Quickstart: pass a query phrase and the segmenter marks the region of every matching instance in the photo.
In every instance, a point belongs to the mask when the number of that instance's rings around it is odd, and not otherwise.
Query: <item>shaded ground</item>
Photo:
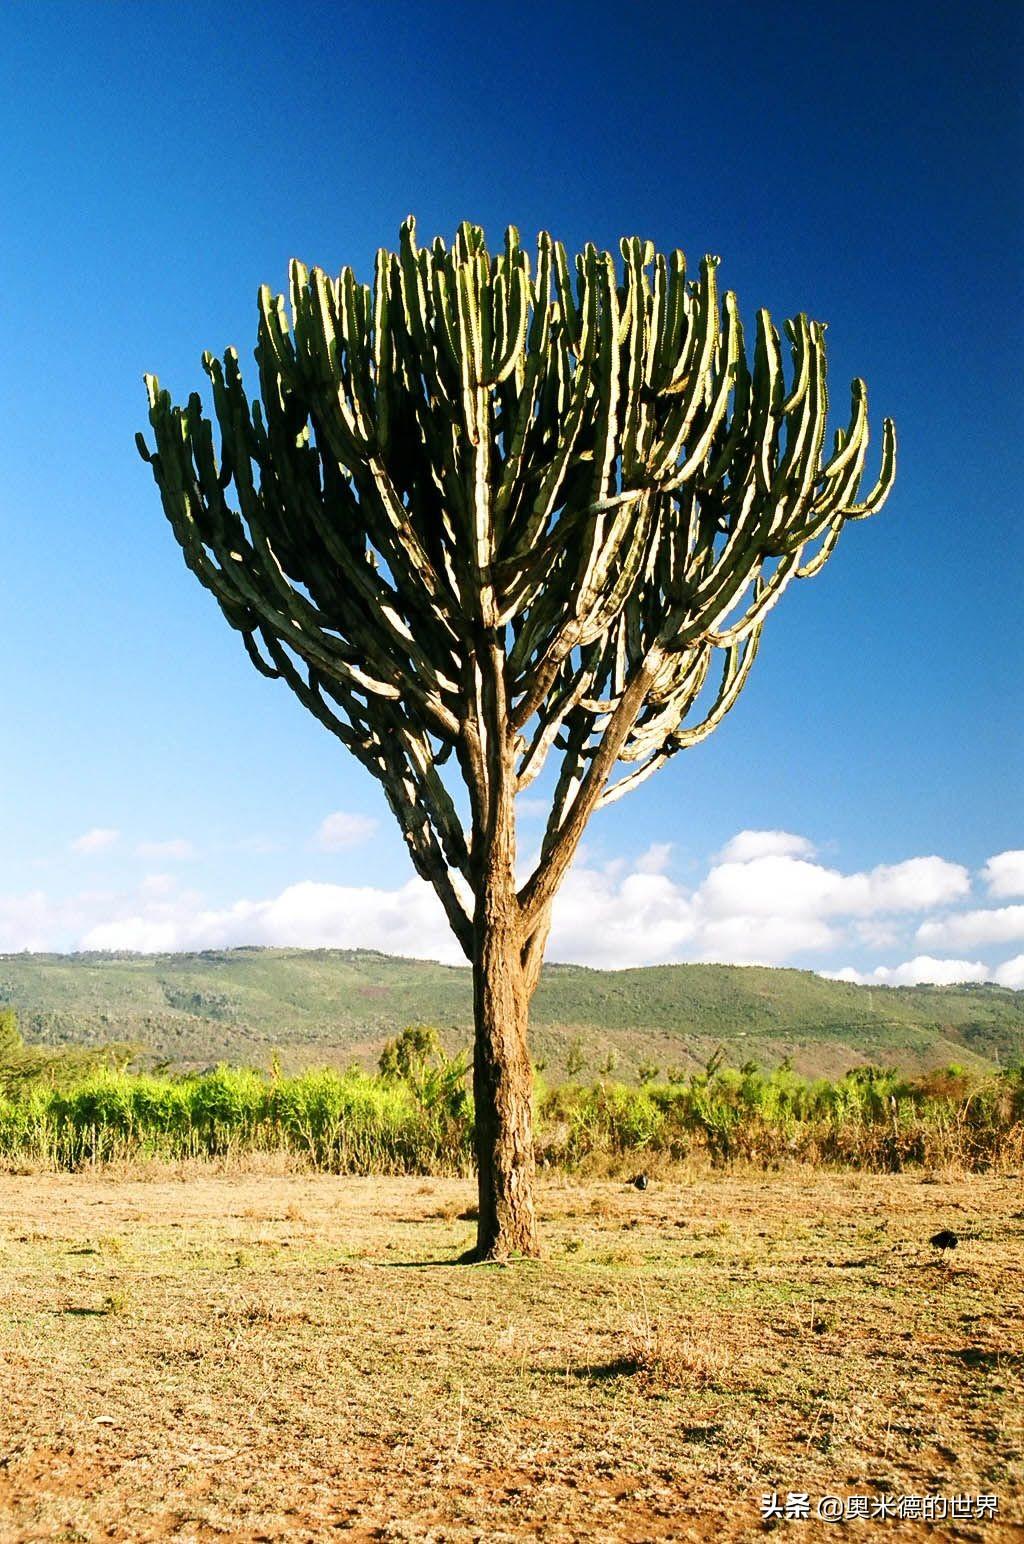
[[[1024,1520],[1024,1190],[1019,1177],[928,1178],[800,1173],[753,1178],[653,1179],[649,1190],[545,1176],[541,1193],[546,1259],[508,1269],[443,1265],[472,1240],[469,1182],[214,1172],[199,1167],[141,1178],[44,1174],[0,1177],[0,1540],[320,1540],[342,1530],[353,1540],[650,1540],[761,1537],[761,1492],[827,1494],[997,1493],[1001,1523],[867,1522],[856,1537],[997,1539],[1020,1537]],[[938,1262],[926,1239],[944,1225],[964,1240],[949,1262]],[[801,1540],[837,1538],[837,1524],[793,1523]]]

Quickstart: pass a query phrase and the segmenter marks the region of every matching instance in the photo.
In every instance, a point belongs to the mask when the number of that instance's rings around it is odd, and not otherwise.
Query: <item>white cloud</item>
[[[71,842],[70,847],[71,851],[79,855],[88,856],[108,849],[118,842],[120,832],[115,828],[92,828]]]
[[[871,916],[875,914],[921,910],[956,899],[970,890],[968,870],[937,857],[916,858],[894,865],[848,875],[805,859],[781,855],[763,855],[740,861],[721,861],[711,869],[699,892],[704,906],[712,916]]]
[[[449,929],[442,909],[430,887],[416,877],[394,891],[300,881],[269,900],[241,900],[221,909],[197,909],[192,905],[145,910],[99,923],[84,934],[78,947],[90,950],[136,950],[140,952],[163,952],[248,945],[317,948],[367,948],[418,957],[460,962],[464,959]]]
[[[373,836],[379,824],[375,818],[367,815],[337,811],[326,817],[316,832],[314,843],[321,851],[334,852],[345,850],[361,844]]]
[[[707,920],[699,929],[700,950],[697,958],[707,962],[759,965],[784,965],[796,955],[808,951],[818,952],[841,943],[842,933],[814,916],[738,915]]]
[[[181,838],[162,841],[145,841],[138,843],[135,849],[135,855],[142,858],[169,861],[186,860],[195,857],[195,849],[190,841]]]
[[[553,906],[552,932],[546,956],[551,960],[576,962],[606,968],[625,968],[687,957],[695,937],[696,926],[692,902],[681,888],[663,874],[636,872],[623,875],[613,869],[573,868],[567,876]]]
[[[55,936],[53,910],[44,891],[36,890],[26,893],[0,897],[0,950],[7,953],[15,953],[23,951],[44,952],[55,947]]]
[[[790,832],[739,832],[696,882],[683,884],[666,872],[672,844],[656,842],[638,857],[602,863],[583,846],[555,902],[548,958],[610,968],[689,960],[778,965],[849,961],[838,978],[893,985],[916,981],[998,980],[1013,986],[1021,976],[1021,956],[994,969],[972,956],[977,948],[1024,934],[1024,906],[927,916],[917,929],[918,954],[914,955],[914,913],[953,905],[970,892],[968,870],[933,854],[850,874],[814,860],[811,842]],[[50,899],[44,891],[0,898],[0,950],[109,949],[172,951],[250,944],[378,949],[384,952],[459,962],[463,959],[432,890],[417,878],[393,888],[296,882],[277,893],[211,906],[200,893],[179,890],[173,875],[160,869],[120,892],[83,891],[67,900]],[[319,843],[335,851],[370,836],[376,824],[370,817],[336,812],[320,827]],[[191,844],[178,841],[147,845],[164,856],[186,856]],[[864,967],[860,951],[882,951],[901,963]],[[946,951],[965,958],[941,959]]]
[[[701,906],[707,916],[721,918],[799,916],[821,915],[834,910],[836,899],[843,882],[843,875],[806,860],[787,856],[763,855],[744,861],[723,861],[712,867],[700,888]]]
[[[1016,941],[1024,938],[1024,904],[999,908],[976,910],[922,923],[917,930],[916,937],[921,944],[944,948],[973,947]]]
[[[955,902],[970,893],[970,876],[965,867],[933,855],[910,859],[895,865],[882,865],[864,874],[852,874],[847,881],[848,891],[843,909],[851,912],[910,912]]]
[[[713,869],[704,885],[692,892],[659,871],[669,856],[658,843],[631,866],[619,858],[600,867],[579,864],[570,871],[555,901],[548,959],[593,965],[599,968],[624,968],[685,959],[751,964],[783,963],[800,951],[824,949],[841,937],[802,903],[780,911],[764,902],[764,896],[734,895],[714,879],[720,870]],[[726,866],[737,869],[756,868],[755,864]],[[750,909],[742,910],[744,901],[754,901]]]
[[[1024,849],[1006,850],[989,858],[980,874],[986,884],[990,894],[996,898],[1024,896]]]
[[[85,890],[72,896],[58,900],[52,898],[42,889],[0,896],[0,953],[31,952],[58,952],[73,947],[76,938],[95,916],[109,911],[117,902],[116,893],[108,890]]]
[[[997,984],[1016,990],[1024,990],[1024,954],[1020,954],[1005,962],[996,969],[993,978]]]
[[[874,950],[891,948],[899,944],[904,929],[899,921],[891,918],[880,919],[858,919],[852,923],[851,932],[859,943]]]
[[[879,966],[872,971],[860,972],[849,966],[835,972],[821,972],[823,976],[833,979],[868,985],[904,986],[920,984],[950,985],[966,982],[981,982],[992,979],[991,973],[983,963],[975,961],[938,959],[928,956],[919,956],[894,967]]]
[[[86,932],[78,946],[82,951],[124,951],[142,953],[169,953],[187,949],[188,945],[180,942],[180,930],[174,923],[136,917],[130,917],[98,925]]]
[[[668,842],[651,844],[645,852],[636,860],[635,868],[638,873],[645,874],[659,874],[664,872],[667,867],[671,854],[673,844]]]
[[[689,891],[659,872],[668,857],[660,843],[630,866],[620,858],[599,868],[576,866],[555,902],[549,957],[601,966],[636,965],[684,958],[744,964],[785,964],[800,955],[839,947],[845,938],[847,921],[869,926],[875,913],[890,917],[954,899],[969,890],[968,870],[935,856],[847,875],[802,857],[761,848],[811,849],[809,841],[785,832],[743,832],[722,853],[748,853],[747,858],[728,857],[714,863],[697,890]]]
[[[805,837],[780,830],[747,830],[737,833],[721,850],[716,856],[717,862],[746,862],[760,857],[778,856],[813,857],[816,850],[813,844]]]

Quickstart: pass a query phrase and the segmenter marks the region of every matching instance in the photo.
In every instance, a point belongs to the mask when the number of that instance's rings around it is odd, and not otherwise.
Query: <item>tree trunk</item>
[[[527,1039],[530,987],[524,967],[520,917],[514,882],[514,819],[510,805],[506,816],[493,830],[477,901],[473,956],[475,1039],[474,1069],[475,1147],[478,1170],[479,1220],[475,1260],[538,1255],[534,1198],[534,1158],[532,1112],[533,1069]]]

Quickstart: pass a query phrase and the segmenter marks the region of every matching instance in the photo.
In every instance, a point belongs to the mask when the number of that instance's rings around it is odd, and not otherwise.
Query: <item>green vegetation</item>
[[[739,1069],[724,1067],[713,1057],[706,1070],[672,1083],[646,1082],[639,1088],[613,1083],[561,1087],[546,1093],[541,1102],[539,1149],[550,1161],[572,1167],[599,1157],[630,1159],[649,1154],[677,1161],[700,1155],[715,1165],[735,1161],[774,1166],[788,1160],[895,1173],[909,1166],[955,1163],[969,1170],[1020,1164],[1024,1158],[1024,1067],[988,1076],[973,1075],[957,1065],[915,1078],[877,1067],[858,1067],[836,1081],[804,1079],[787,1063],[766,1074],[750,1062]]]
[[[473,1022],[469,969],[360,951],[238,949],[179,955],[0,955],[0,1003],[15,1006],[27,1040],[41,1044],[97,1047],[112,1038],[147,1046],[152,1066],[162,1060],[176,1070],[203,1069],[219,1061],[264,1065],[276,1046],[287,1071],[322,1065],[375,1067],[383,1043],[417,1020],[436,1024],[449,1054],[468,1044]],[[790,1056],[799,1073],[836,1078],[858,1063],[885,1064],[913,1074],[955,1061],[980,1071],[1014,1064],[1024,1056],[1024,994],[993,986],[872,988],[831,981],[805,971],[711,965],[674,965],[612,972],[555,964],[545,967],[531,1010],[533,1055],[551,1080],[597,1076],[612,1054],[617,1077],[633,1082],[645,1061],[670,1078],[700,1069],[719,1044],[737,1065],[751,1058],[771,1066]]]
[[[101,1068],[123,1066],[140,1054],[140,1046],[109,1041],[99,1046],[69,1046],[27,1045],[19,1031],[16,1012],[10,1008],[0,1008],[0,1095],[8,1094],[21,1087],[44,1081],[51,1086],[73,1084],[92,1072]]]
[[[0,1157],[10,1162],[36,1160],[64,1169],[113,1160],[169,1159],[279,1151],[299,1155],[317,1169],[354,1173],[468,1174],[472,1165],[473,1104],[466,1087],[466,1056],[449,1057],[431,1028],[414,1025],[383,1048],[378,1075],[324,1068],[284,1077],[275,1059],[268,1074],[224,1066],[199,1074],[177,1076],[87,1065],[53,1055],[30,1076],[9,1077],[7,1067],[20,1061],[25,1049],[8,1034],[7,1061],[0,1063]],[[538,1076],[536,1098],[537,1146],[542,1163],[569,1167],[699,1158],[717,1165],[737,1160],[771,1167],[789,1159],[889,1172],[915,1165],[953,1163],[975,1170],[1024,1162],[1024,1068],[984,1076],[955,1066],[914,1079],[880,1068],[858,1068],[836,1081],[802,1079],[787,1062],[767,1075],[750,1062],[735,1070],[714,1056],[703,1070],[664,1084],[648,1079],[639,1088],[606,1080],[548,1088]]]

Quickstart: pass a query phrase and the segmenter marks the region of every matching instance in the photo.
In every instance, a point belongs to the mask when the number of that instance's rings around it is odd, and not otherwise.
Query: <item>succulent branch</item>
[[[382,783],[419,873],[434,885],[468,954],[472,922],[450,876],[475,886],[475,853],[504,794],[503,757],[513,760],[514,794],[531,784],[555,749],[562,761],[538,870],[520,894],[524,943],[539,927],[591,812],[631,791],[679,751],[709,734],[736,700],[753,663],[764,619],[791,581],[820,571],[846,523],[880,509],[895,479],[895,429],[884,421],[880,472],[861,494],[869,437],[866,385],[853,381],[850,417],[825,451],[829,402],[823,325],[801,314],[784,325],[790,360],[767,311],[758,311],[750,358],[735,295],[718,291],[718,258],[707,256],[690,282],[682,253],[659,254],[637,237],[621,241],[620,262],[589,244],[572,264],[563,246],[542,232],[532,262],[513,226],[493,256],[479,227],[463,223],[450,250],[440,239],[421,248],[411,217],[402,227],[398,252],[379,251],[372,285],[292,263],[289,299],[260,291],[257,360],[260,400],[249,400],[235,351],[204,357],[219,435],[194,394],[183,408],[147,376],[154,450],[138,437],[188,565],[216,598],[259,670],[282,679]],[[465,831],[437,767],[453,751],[470,790],[471,830]],[[716,650],[723,662],[717,695],[703,701]]]

